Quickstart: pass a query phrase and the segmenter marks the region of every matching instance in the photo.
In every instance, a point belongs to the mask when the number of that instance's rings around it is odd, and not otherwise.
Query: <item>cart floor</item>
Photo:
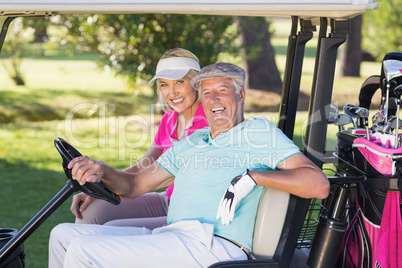
[[[307,257],[310,249],[304,248],[301,249],[295,249],[294,256],[293,254],[292,260],[289,266],[289,267],[296,268],[309,268],[309,266],[307,264]]]

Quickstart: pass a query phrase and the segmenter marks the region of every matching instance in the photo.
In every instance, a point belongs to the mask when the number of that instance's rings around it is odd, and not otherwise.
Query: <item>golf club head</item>
[[[350,103],[346,103],[348,104],[344,105],[343,110],[346,114],[346,110],[350,109],[352,107],[359,107],[357,105]]]
[[[372,118],[372,121],[374,127],[374,124],[383,124],[385,121],[385,112],[384,110],[380,110],[374,114]]]
[[[328,124],[336,124],[338,115],[339,114],[339,110],[334,106],[331,104],[329,108],[329,115],[327,121]]]
[[[396,128],[396,122],[398,118],[395,116],[393,115],[389,117],[385,125],[384,126],[383,133],[387,133],[386,134],[390,133],[391,130]]]
[[[398,85],[394,88],[394,94],[398,97],[396,98],[400,98],[400,97],[402,94],[402,84]]]
[[[331,104],[329,108],[329,117],[336,117],[338,115],[339,111],[335,106]]]
[[[383,61],[383,68],[385,77],[388,82],[392,81],[391,80],[396,78],[402,76],[402,62],[398,60],[394,60],[390,59],[392,60],[387,60]]]
[[[383,126],[376,123],[373,123],[372,128],[372,132],[383,132],[384,128]]]
[[[368,122],[369,110],[366,108],[355,106],[346,105],[344,108],[344,113],[354,118],[354,122],[355,126],[360,127],[365,127]]]
[[[352,124],[351,123],[355,125],[355,123],[352,117],[346,114],[338,114],[335,121],[334,122],[335,125],[341,127],[348,124]]]
[[[369,114],[369,110],[367,108],[359,107],[351,107],[348,109],[346,109],[345,113],[349,115],[354,118],[368,118]]]
[[[402,120],[396,117],[397,116],[392,116],[391,120],[388,121],[391,122],[391,129],[396,129],[397,121],[398,123],[398,129],[402,129]]]

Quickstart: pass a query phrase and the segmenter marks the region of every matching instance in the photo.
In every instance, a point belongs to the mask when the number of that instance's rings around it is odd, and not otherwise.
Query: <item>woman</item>
[[[194,54],[184,49],[177,48],[167,51],[157,64],[156,74],[150,82],[151,86],[156,80],[158,89],[159,100],[165,112],[154,140],[153,144],[138,163],[126,169],[127,172],[136,173],[150,165],[164,152],[176,142],[189,135],[198,129],[209,126],[199,99],[198,91],[191,86],[190,80],[200,71],[199,60]],[[145,194],[133,200],[122,199],[120,206],[115,206],[105,201],[96,199],[83,193],[75,195],[70,209],[76,217],[76,223],[99,224],[118,226],[128,226],[145,227],[152,229],[162,226],[167,223],[166,218],[170,196],[173,190],[173,184],[161,193],[154,192]]]

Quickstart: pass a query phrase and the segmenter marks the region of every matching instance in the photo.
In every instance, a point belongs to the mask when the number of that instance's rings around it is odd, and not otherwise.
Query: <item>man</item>
[[[210,127],[201,129],[174,145],[159,158],[152,166],[137,174],[131,174],[116,170],[102,162],[93,160],[85,156],[74,159],[69,164],[74,178],[80,183],[101,181],[111,190],[125,198],[134,198],[144,193],[165,187],[174,182],[175,188],[171,200],[168,215],[168,225],[151,231],[145,228],[66,224],[59,225],[52,230],[49,246],[49,267],[72,267],[206,267],[216,262],[228,260],[247,260],[252,244],[252,236],[258,203],[264,186],[280,189],[305,198],[326,198],[329,192],[329,183],[322,171],[306,158],[290,140],[268,120],[261,118],[244,119],[243,108],[245,97],[244,81],[245,73],[243,69],[235,65],[227,63],[218,63],[204,67],[192,81],[193,86],[199,90],[203,107]]]

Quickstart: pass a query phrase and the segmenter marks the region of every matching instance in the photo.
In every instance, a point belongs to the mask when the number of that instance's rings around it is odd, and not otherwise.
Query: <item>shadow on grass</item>
[[[99,103],[104,103],[106,108],[107,115],[122,116],[144,113],[149,113],[155,101],[153,97],[142,95],[134,96],[128,93],[120,92],[102,92],[79,90],[74,90],[64,91],[44,89],[24,92],[6,91],[1,92],[2,97],[0,101],[0,122],[7,123],[11,123],[19,121],[33,121],[56,120],[65,119],[67,114],[76,106],[82,104],[87,104],[88,109],[81,109],[76,113],[74,113],[74,118],[91,118],[99,115]]]
[[[2,173],[0,176],[0,198],[2,206],[0,208],[0,226],[12,224],[17,224],[16,228],[20,228],[24,220],[28,220],[33,216],[55,195],[62,189],[66,183],[67,179],[60,164],[60,172],[56,172],[51,170],[40,168],[32,168],[29,163],[21,161],[10,163],[4,159],[0,159],[0,166]]]
[[[67,179],[60,164],[60,172],[43,169],[32,168],[28,163],[23,161],[12,163],[0,158],[0,168],[2,171],[0,175],[0,228],[15,228],[19,230],[45,206],[62,188],[66,184]],[[71,203],[71,198],[69,198],[24,242],[26,257],[26,267],[47,267],[48,253],[48,242],[51,229],[60,222],[71,222],[75,219],[68,209]]]

